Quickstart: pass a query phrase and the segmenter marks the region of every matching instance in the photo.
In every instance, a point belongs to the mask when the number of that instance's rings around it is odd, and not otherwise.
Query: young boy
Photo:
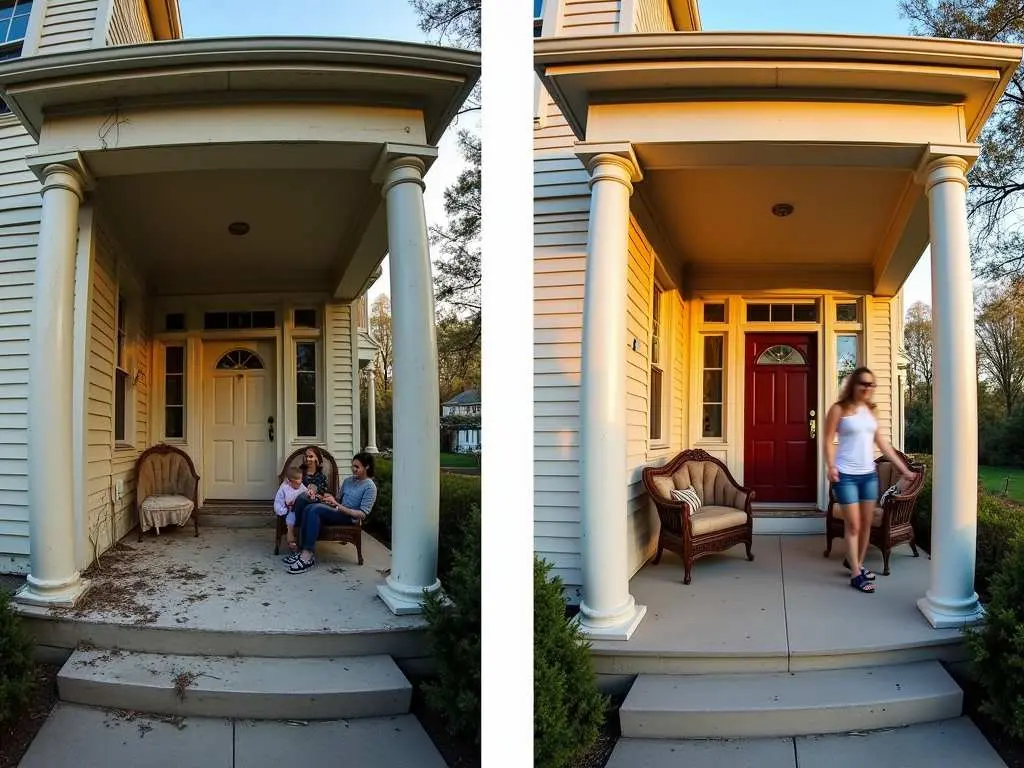
[[[302,482],[302,470],[298,467],[290,467],[285,480],[278,489],[274,502],[274,510],[277,516],[285,518],[287,529],[287,541],[290,550],[294,552],[297,548],[294,531],[295,525],[295,515],[293,509],[295,499],[307,491]]]

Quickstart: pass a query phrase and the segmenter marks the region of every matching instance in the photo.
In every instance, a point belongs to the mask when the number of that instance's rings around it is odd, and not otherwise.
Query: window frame
[[[0,0],[0,8],[9,6],[11,10],[8,27],[4,34],[4,39],[0,41],[0,62],[18,59],[24,55],[24,47],[31,29],[32,14],[39,0]],[[25,20],[25,26],[24,33],[19,37],[12,39],[8,39],[15,15]],[[13,114],[6,102],[0,100],[0,116]],[[19,7],[27,7],[29,12],[18,14]]]
[[[293,353],[292,360],[294,368],[294,397],[293,401],[295,424],[295,440],[318,440],[321,435],[321,419],[324,391],[320,381],[321,367],[320,354],[321,350],[320,339],[311,337],[293,339]],[[315,402],[299,401],[299,377],[303,374],[313,374]],[[300,408],[310,406],[314,408],[314,434],[308,435],[300,432]],[[313,370],[299,368],[299,349],[301,345],[309,345],[313,347]]]
[[[728,342],[728,334],[724,332],[717,332],[705,333],[701,332],[699,336],[700,342],[700,372],[699,376],[700,392],[699,406],[700,430],[699,440],[725,442],[727,433],[727,398]],[[719,371],[721,375],[721,399],[714,401],[708,400],[705,382],[705,373],[709,371]],[[704,426],[707,406],[717,406],[721,409],[720,428],[720,435],[706,434]],[[721,340],[721,355],[720,366],[712,367],[707,366],[707,341],[711,338],[717,338]]]
[[[113,410],[112,439],[116,449],[129,449],[134,447],[134,398],[133,394],[134,386],[128,366],[128,311],[130,306],[122,290],[118,289],[116,299],[114,336],[115,348],[112,388]],[[121,434],[119,436],[119,421]]]
[[[656,277],[653,282],[650,312],[650,339],[648,363],[648,439],[651,445],[660,446],[668,443],[665,426],[667,411],[665,404],[665,395],[668,357],[665,337],[666,317],[666,290]],[[658,383],[656,388],[655,383],[656,375]]]
[[[187,345],[183,342],[164,344],[163,375],[163,395],[164,417],[162,432],[165,442],[186,443],[188,438],[188,425],[187,421],[188,405],[187,391],[188,387],[188,364]],[[181,409],[181,435],[168,435],[168,423],[167,414],[172,409]],[[169,390],[168,382],[172,377],[181,379],[181,403],[169,404],[168,395]],[[181,350],[181,372],[170,372],[169,355],[172,349]]]

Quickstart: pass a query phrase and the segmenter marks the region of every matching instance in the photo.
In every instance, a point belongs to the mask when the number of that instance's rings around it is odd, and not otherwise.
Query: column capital
[[[43,191],[52,187],[59,187],[68,189],[76,194],[80,200],[84,199],[84,193],[95,188],[95,180],[80,153],[74,151],[31,156],[25,159],[28,166],[43,185]]]
[[[414,182],[418,180],[421,186],[423,176],[437,158],[438,150],[435,146],[385,143],[370,175],[373,182],[384,185],[383,195],[393,185],[395,175],[404,169],[409,177],[396,180]]]
[[[584,164],[591,176],[591,186],[596,178],[615,179],[624,182],[632,191],[632,184],[642,181],[643,177],[641,166],[630,143],[578,143],[575,154]]]
[[[967,188],[966,174],[980,154],[980,147],[975,144],[966,144],[962,145],[927,145],[915,173],[916,182],[925,187],[926,194],[938,183],[949,181],[960,183]]]

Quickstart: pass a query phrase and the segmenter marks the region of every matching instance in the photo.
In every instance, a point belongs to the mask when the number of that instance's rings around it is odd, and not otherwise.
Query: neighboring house
[[[29,573],[23,602],[68,603],[83,590],[78,574],[93,554],[88,539],[105,515],[113,515],[116,538],[134,526],[134,461],[146,447],[164,441],[188,452],[201,475],[200,499],[270,499],[283,458],[306,443],[325,446],[344,468],[359,446],[359,370],[374,358],[363,298],[390,249],[396,347],[411,351],[395,362],[395,408],[435,413],[438,399],[432,280],[424,215],[422,177],[437,155],[437,143],[479,77],[479,54],[416,44],[336,38],[242,38],[182,40],[177,2],[160,0],[6,0],[15,15],[0,71],[0,93],[12,112],[0,117],[0,249],[4,452],[0,486],[0,571]],[[395,449],[416,459],[396,466],[395,539],[408,535],[381,595],[394,611],[416,610],[424,588],[435,588],[436,514],[438,422],[422,419],[396,425]]]
[[[976,520],[976,378],[964,176],[979,154],[978,136],[1019,63],[1022,50],[1010,45],[918,38],[701,31],[696,0],[548,0],[535,3],[535,66],[538,78],[535,124],[535,547],[581,605],[581,627],[593,637],[627,639],[644,616],[629,592],[629,581],[655,551],[658,521],[640,482],[643,466],[663,463],[684,448],[702,448],[724,461],[740,482],[757,490],[756,532],[821,532],[828,493],[819,435],[844,375],[857,364],[874,370],[880,431],[900,448],[903,437],[901,344],[904,283],[930,241],[935,292],[935,518],[932,587],[920,608],[934,625],[946,626],[976,619],[980,608],[972,590]]]
[[[445,427],[449,440],[448,449],[458,453],[475,452],[481,450],[481,399],[479,390],[466,390],[442,404],[442,423]]]

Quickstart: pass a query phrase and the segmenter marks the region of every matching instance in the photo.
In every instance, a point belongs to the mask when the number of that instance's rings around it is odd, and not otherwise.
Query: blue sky
[[[268,0],[179,0],[184,34],[188,38],[239,36],[321,36],[371,38],[431,43],[418,28],[416,15],[407,0],[288,0],[284,2]],[[446,134],[439,146],[439,157],[426,177],[427,186],[425,201],[429,225],[444,224],[443,191],[455,178],[463,166],[455,140],[456,130],[476,122],[467,117]],[[388,264],[385,260],[383,277],[370,289],[371,300],[381,293],[389,292]]]

